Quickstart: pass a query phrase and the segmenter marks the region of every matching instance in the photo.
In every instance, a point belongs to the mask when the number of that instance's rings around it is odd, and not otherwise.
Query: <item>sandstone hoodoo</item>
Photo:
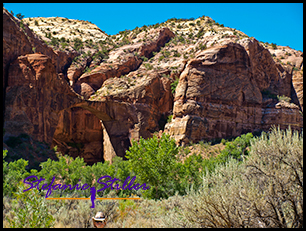
[[[14,145],[9,146],[6,142],[26,133],[33,140],[45,143],[63,153],[75,157],[83,157],[88,164],[107,160],[112,162],[114,156],[125,157],[125,152],[130,146],[133,139],[152,137],[154,133],[162,131],[171,135],[181,145],[204,140],[233,137],[249,132],[266,131],[273,125],[279,125],[283,128],[290,126],[294,129],[301,130],[303,126],[303,53],[290,48],[261,42],[249,37],[240,31],[226,27],[205,16],[195,19],[186,20],[170,19],[163,23],[122,31],[116,35],[110,36],[90,22],[57,17],[49,18],[38,17],[19,20],[3,8],[3,46],[4,144],[14,152]]]

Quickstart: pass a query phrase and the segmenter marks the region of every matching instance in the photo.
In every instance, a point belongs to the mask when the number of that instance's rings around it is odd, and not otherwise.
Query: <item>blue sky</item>
[[[260,41],[272,43],[279,45],[288,46],[294,49],[303,51],[303,3],[4,3],[4,7],[9,11],[13,11],[15,15],[19,12],[27,17],[53,17],[58,16],[73,19],[87,20],[95,24],[102,30],[111,35],[115,34],[126,29],[133,29],[137,26],[149,25],[163,22],[171,18],[197,18],[204,15],[210,17],[217,22],[224,25],[241,31],[255,38]]]

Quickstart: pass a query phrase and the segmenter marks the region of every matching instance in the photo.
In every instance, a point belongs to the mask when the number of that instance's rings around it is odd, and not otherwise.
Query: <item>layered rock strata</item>
[[[267,51],[259,45],[257,41],[253,40],[248,45],[248,53],[242,45],[233,43],[205,50],[194,59],[189,60],[184,70],[180,76],[179,83],[177,87],[175,95],[172,122],[167,124],[165,128],[166,132],[173,136],[177,142],[182,144],[191,142],[197,142],[203,139],[212,139],[237,136],[243,133],[256,131],[267,130],[273,125],[279,125],[283,128],[290,126],[296,129],[300,129],[303,125],[302,117],[299,112],[299,108],[294,104],[277,104],[277,100],[268,97],[262,92],[270,92],[270,94],[284,95],[290,97],[292,86],[291,77],[286,71],[279,69]]]

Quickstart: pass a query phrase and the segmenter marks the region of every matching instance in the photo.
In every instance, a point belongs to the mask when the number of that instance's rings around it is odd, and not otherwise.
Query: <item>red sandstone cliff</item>
[[[264,95],[263,90],[269,91],[273,94],[291,96],[291,76],[286,72],[278,69],[270,55],[264,55],[268,51],[261,48],[261,53],[256,51],[259,45],[257,41],[253,39],[249,45],[249,55],[242,45],[232,43],[222,46],[209,49],[202,52],[196,58],[189,61],[181,75],[174,99],[173,118],[172,122],[166,125],[166,132],[174,136],[178,143],[198,142],[204,138],[208,139],[230,137],[237,136],[243,133],[264,130],[268,130],[273,124],[277,125],[279,124],[283,129],[289,125],[297,130],[303,126],[303,122],[297,105],[293,104],[279,104],[276,100]],[[257,61],[261,58],[262,62]]]

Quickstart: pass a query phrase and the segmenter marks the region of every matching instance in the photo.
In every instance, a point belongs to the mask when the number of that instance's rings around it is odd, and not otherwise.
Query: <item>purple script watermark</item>
[[[98,179],[97,183],[104,185],[101,189],[97,190],[96,191],[96,187],[91,187],[86,183],[82,185],[82,186],[77,183],[75,186],[67,185],[55,184],[54,186],[53,184],[55,180],[55,176],[54,175],[50,184],[46,183],[41,186],[41,188],[39,188],[39,184],[46,179],[42,178],[38,179],[38,177],[34,175],[27,177],[23,182],[26,184],[32,185],[30,187],[22,191],[24,192],[29,190],[33,188],[36,188],[42,190],[47,190],[47,192],[45,198],[48,198],[51,194],[53,189],[54,190],[64,190],[68,188],[71,190],[75,189],[78,190],[85,190],[89,188],[90,189],[92,206],[91,205],[91,209],[95,207],[96,192],[100,192],[108,188],[119,190],[121,189],[124,190],[128,189],[131,190],[133,189],[137,191],[137,190],[141,189],[146,190],[150,188],[148,185],[147,188],[145,183],[141,185],[140,186],[137,182],[134,186],[133,184],[136,178],[136,176],[135,176],[128,182],[130,178],[130,176],[127,177],[124,182],[121,188],[117,182],[117,184],[113,186],[113,184],[117,181],[121,181],[120,179],[116,178],[112,179],[112,177],[107,175],[102,177]],[[35,180],[31,182],[26,181],[32,178],[35,178]],[[106,182],[102,182],[102,180],[108,178],[110,179]]]

